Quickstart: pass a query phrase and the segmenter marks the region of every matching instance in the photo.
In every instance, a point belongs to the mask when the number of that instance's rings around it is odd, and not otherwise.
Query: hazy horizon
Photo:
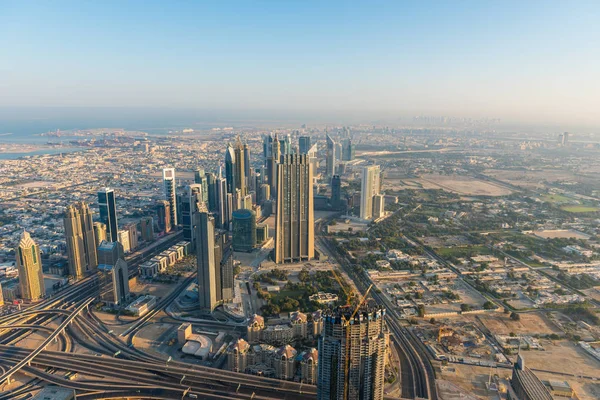
[[[475,1],[418,3],[384,2],[365,4],[338,2],[267,3],[169,4],[147,2],[62,3],[55,7],[43,2],[4,2],[0,16],[0,37],[6,38],[0,49],[0,118],[15,120],[14,110],[30,118],[55,110],[59,116],[68,108],[78,118],[81,110],[149,110],[235,118],[342,123],[381,121],[389,122],[418,115],[500,119],[505,126],[552,127],[556,129],[600,129],[600,78],[599,29],[600,4],[545,1],[488,3]]]

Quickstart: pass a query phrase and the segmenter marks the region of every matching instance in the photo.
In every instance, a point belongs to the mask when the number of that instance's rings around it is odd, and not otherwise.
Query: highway
[[[401,378],[402,398],[438,400],[437,390],[435,382],[435,372],[429,358],[429,355],[420,340],[411,332],[399,323],[400,318],[390,301],[376,290],[371,292],[372,297],[377,303],[386,306],[386,321],[392,335],[392,339],[401,357],[400,374]],[[365,293],[368,287],[372,283],[369,277],[364,272],[360,273],[354,270],[351,262],[348,257],[339,253],[323,235],[324,223],[329,222],[325,219],[318,222],[315,230],[318,236],[316,238],[320,248],[325,251],[339,263],[361,292]]]

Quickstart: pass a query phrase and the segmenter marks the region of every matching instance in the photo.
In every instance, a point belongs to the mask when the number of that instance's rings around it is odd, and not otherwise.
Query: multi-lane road
[[[386,307],[386,321],[392,335],[392,340],[401,358],[400,362],[402,398],[411,399],[438,399],[437,390],[435,382],[435,373],[428,354],[423,344],[411,331],[400,324],[400,319],[394,307],[387,298],[376,290],[370,292],[373,299],[378,303]],[[328,220],[324,219],[318,222],[315,230],[317,234],[317,244],[319,248],[337,261],[363,294],[371,283],[370,279],[365,273],[354,270],[352,264],[346,255],[340,254],[324,236],[323,228]]]

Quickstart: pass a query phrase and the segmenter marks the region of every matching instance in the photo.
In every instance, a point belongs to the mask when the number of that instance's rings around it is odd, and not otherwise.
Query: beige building
[[[260,342],[261,338],[261,332],[264,328],[264,319],[261,315],[254,314],[250,319],[247,328],[247,337],[249,343],[255,343]]]
[[[318,367],[318,352],[316,348],[311,348],[311,349],[303,353],[300,363],[301,374],[301,378],[302,382],[307,384],[316,385],[317,381]]]
[[[275,377],[279,379],[285,380],[289,380],[293,379],[296,373],[296,365],[295,359],[297,352],[292,346],[288,345],[284,345],[277,350],[273,356],[273,360],[272,362],[275,373]]]
[[[94,222],[93,224],[93,228],[96,246],[97,248],[102,242],[107,240],[107,229],[105,224],[100,222]]]
[[[80,202],[73,205],[68,206],[63,219],[64,223],[65,233],[69,270],[69,274],[76,279],[81,279],[88,273],[95,271],[98,265],[97,254],[97,245],[95,231],[95,226],[92,220],[92,214],[87,203]]]
[[[250,345],[243,339],[240,338],[235,342],[228,348],[227,352],[228,370],[235,372],[245,372],[247,367],[247,363],[248,351],[250,349]]]
[[[300,262],[309,260],[314,258],[314,216],[313,193],[313,169],[306,154],[286,154],[280,157],[281,163],[277,164],[277,205],[274,254],[276,263]]]
[[[45,295],[45,291],[41,255],[39,247],[33,240],[28,232],[24,231],[18,246],[15,250],[19,275],[19,281],[21,296],[24,300],[28,300],[32,301],[42,299]]]
[[[366,220],[370,220],[374,219],[373,211],[374,209],[374,200],[375,196],[380,194],[380,167],[377,165],[363,167],[361,183],[360,206],[360,218]],[[383,205],[379,205],[377,211],[383,214]]]

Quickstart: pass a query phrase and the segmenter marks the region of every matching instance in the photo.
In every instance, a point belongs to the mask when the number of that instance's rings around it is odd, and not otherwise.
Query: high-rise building
[[[307,154],[311,147],[311,140],[310,136],[300,136],[299,139],[299,153],[302,154]]]
[[[250,151],[247,143],[244,143],[243,147],[244,169],[244,173],[246,180],[246,186],[247,188],[250,184],[251,178],[253,177],[253,173],[250,161]]]
[[[159,200],[156,207],[157,213],[157,223],[159,230],[166,233],[170,232],[172,228],[171,219],[171,212],[170,203],[164,200]]]
[[[336,143],[327,133],[326,138],[326,176],[331,177],[335,174],[336,158]]]
[[[234,297],[233,255],[233,250],[227,232],[222,231],[215,236],[215,249],[219,249],[214,253],[219,255],[215,260],[218,278],[217,281],[218,292],[217,301],[227,303],[232,301]]]
[[[225,157],[225,178],[227,182],[227,192],[234,194],[236,187],[236,179],[235,175],[236,171],[236,157],[234,149],[229,143],[226,148]]]
[[[378,195],[373,196],[373,212],[372,216],[375,220],[384,216],[384,214],[385,196],[381,194],[376,194]]]
[[[267,159],[267,166],[266,164],[267,179],[270,186],[270,195],[276,198],[277,188],[277,166],[280,160],[281,154],[280,144],[277,137],[277,133],[275,137],[271,139],[271,149],[269,153],[269,157]]]
[[[214,173],[207,173],[205,174],[207,182],[207,202],[209,211],[214,212],[218,212],[218,208],[217,189],[216,187],[217,183],[217,179]]]
[[[202,186],[199,184],[193,184],[185,187],[184,192],[180,198],[181,223],[183,230],[183,236],[184,240],[188,241],[192,244],[192,248],[195,248],[195,224],[194,213],[196,212],[198,203],[202,203]]]
[[[331,184],[331,193],[332,193],[330,202],[332,207],[335,209],[337,209],[341,208],[341,179],[339,175],[335,175],[332,177]]]
[[[275,263],[306,261],[314,258],[314,221],[313,188],[312,181],[313,171],[307,155],[283,155],[277,169],[278,173],[277,206],[275,240]]]
[[[219,167],[219,175],[216,179],[215,183],[216,195],[216,202],[217,206],[216,208],[217,224],[220,228],[224,229],[228,229],[230,219],[229,218],[228,210],[227,187],[227,183],[226,179],[222,177],[221,173],[221,169]]]
[[[112,305],[120,305],[127,302],[129,295],[129,283],[128,268],[127,264],[123,258],[124,251],[122,245],[118,242],[111,242],[103,241],[98,248],[98,257],[99,263],[98,270],[101,272],[100,277],[100,284],[102,288],[100,296],[101,300]]]
[[[129,235],[129,239],[130,249],[132,251],[136,250],[138,247],[138,235],[137,224],[135,223],[131,223],[124,226],[124,229],[128,231]]]
[[[217,291],[217,278],[214,247],[215,243],[214,223],[214,219],[209,213],[204,203],[199,203],[197,211],[195,215],[196,219],[196,248],[198,275],[198,290],[200,310],[207,312],[212,312],[218,304]]]
[[[130,239],[129,230],[124,229],[118,231],[118,241],[121,245],[124,253],[129,253],[131,250]]]
[[[201,201],[206,203],[208,204],[209,199],[209,195],[208,178],[206,173],[205,173],[204,169],[200,169],[196,170],[194,174],[195,174],[194,183],[200,185],[201,187]]]
[[[107,240],[114,242],[117,242],[118,232],[118,227],[116,207],[116,202],[114,190],[109,188],[103,188],[98,193],[98,200],[100,220],[106,226]]]
[[[349,138],[347,138],[342,141],[342,155],[341,159],[344,161],[350,161],[354,160],[355,156],[355,147],[352,143],[352,140]]]
[[[569,132],[564,132],[561,136],[560,134],[561,143],[563,146],[567,146],[569,143],[569,136],[570,136]]]
[[[240,198],[244,198],[247,194],[247,188],[245,158],[245,150],[243,145],[239,136],[238,136],[236,140],[236,144],[234,148],[234,153],[236,162],[235,167],[235,181],[236,189],[238,189]]]
[[[372,165],[363,168],[362,174],[361,187],[360,219],[368,220],[373,219],[373,197],[380,193],[380,167],[376,165]]]
[[[0,283],[0,306],[3,306],[4,304],[4,297],[2,289],[2,285]]]
[[[164,168],[163,171],[163,180],[165,200],[169,203],[170,209],[170,216],[171,226],[174,227],[178,225],[177,213],[176,190],[175,168]]]
[[[254,211],[246,209],[241,209],[233,212],[233,249],[236,251],[250,252],[256,247],[256,215]]]
[[[32,301],[39,300],[45,296],[45,289],[42,265],[41,255],[39,247],[33,240],[27,231],[23,231],[18,247],[15,249],[15,253],[19,277],[19,284],[22,299]]]
[[[97,265],[97,248],[91,211],[86,203],[81,202],[68,206],[64,218],[65,235],[69,268],[69,274],[76,279],[81,279],[87,273],[96,269]]]
[[[385,326],[385,309],[364,307],[351,319],[353,311],[352,307],[341,307],[335,310],[325,312],[323,333],[319,340],[318,353],[318,383],[317,400],[378,400],[383,399],[387,332]]]
[[[100,222],[94,222],[93,225],[93,229],[95,241],[95,244],[96,248],[99,246],[102,241],[108,240],[107,237],[107,229],[106,225]]]
[[[154,228],[153,230],[154,223],[153,218],[149,216],[145,216],[147,217],[142,217],[140,221],[140,225],[141,237],[143,241],[148,242],[153,241],[154,239]]]

